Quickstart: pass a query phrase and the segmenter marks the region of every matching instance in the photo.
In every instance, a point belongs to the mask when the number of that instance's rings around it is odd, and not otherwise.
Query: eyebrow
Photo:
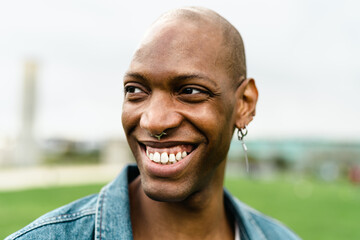
[[[147,81],[148,81],[146,77],[141,74],[132,72],[127,72],[124,76],[124,78],[129,77],[135,78],[140,80]]]
[[[214,86],[217,87],[217,86],[216,82],[209,78],[201,74],[183,74],[174,77],[170,79],[174,81],[181,81],[191,79],[200,79],[205,80],[210,83]],[[138,79],[144,81],[148,82],[148,78],[146,76],[139,73],[133,72],[127,72],[124,77],[130,77]]]

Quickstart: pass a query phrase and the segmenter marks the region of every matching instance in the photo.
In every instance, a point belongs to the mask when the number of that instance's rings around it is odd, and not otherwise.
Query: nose
[[[183,119],[182,114],[178,113],[174,103],[170,94],[159,92],[157,93],[153,92],[148,104],[144,110],[141,115],[140,122],[140,127],[145,130],[150,134],[154,135],[155,134],[159,134],[168,130],[178,127],[181,123]]]

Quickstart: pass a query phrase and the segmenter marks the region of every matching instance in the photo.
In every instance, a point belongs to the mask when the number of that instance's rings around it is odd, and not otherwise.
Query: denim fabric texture
[[[124,240],[133,239],[130,215],[130,207],[128,189],[128,184],[139,175],[136,165],[128,165],[120,174],[116,179],[107,185],[97,194],[88,196],[52,211],[39,218],[29,225],[7,237],[5,240],[39,240],[62,239],[70,240],[74,239],[78,240],[89,239],[109,240],[118,239]],[[246,205],[230,195],[226,190],[224,190],[225,204],[228,212],[229,210],[236,221],[240,231],[241,240],[291,240],[300,238],[279,222],[264,215]]]

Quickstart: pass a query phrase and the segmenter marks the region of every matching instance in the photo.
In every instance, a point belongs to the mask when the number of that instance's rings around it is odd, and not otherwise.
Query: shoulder
[[[95,221],[96,206],[98,194],[94,194],[83,198],[61,207],[50,212],[42,216],[22,229],[7,237],[5,240],[40,239],[83,239],[89,235],[88,239],[92,239],[94,231]],[[82,236],[79,236],[80,232]]]
[[[246,230],[251,239],[259,239],[270,240],[274,239],[279,240],[296,240],[300,239],[296,234],[283,224],[277,220],[267,216],[256,210],[250,207],[237,199],[237,198],[230,196],[231,200],[234,205],[236,213],[241,219]]]

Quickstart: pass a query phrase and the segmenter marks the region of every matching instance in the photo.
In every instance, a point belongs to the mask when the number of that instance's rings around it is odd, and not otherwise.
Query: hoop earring
[[[249,172],[249,167],[247,151],[247,146],[246,146],[244,141],[244,137],[247,135],[248,131],[246,127],[246,126],[243,128],[238,129],[238,140],[241,141],[242,147],[244,151],[246,164],[246,171]]]

